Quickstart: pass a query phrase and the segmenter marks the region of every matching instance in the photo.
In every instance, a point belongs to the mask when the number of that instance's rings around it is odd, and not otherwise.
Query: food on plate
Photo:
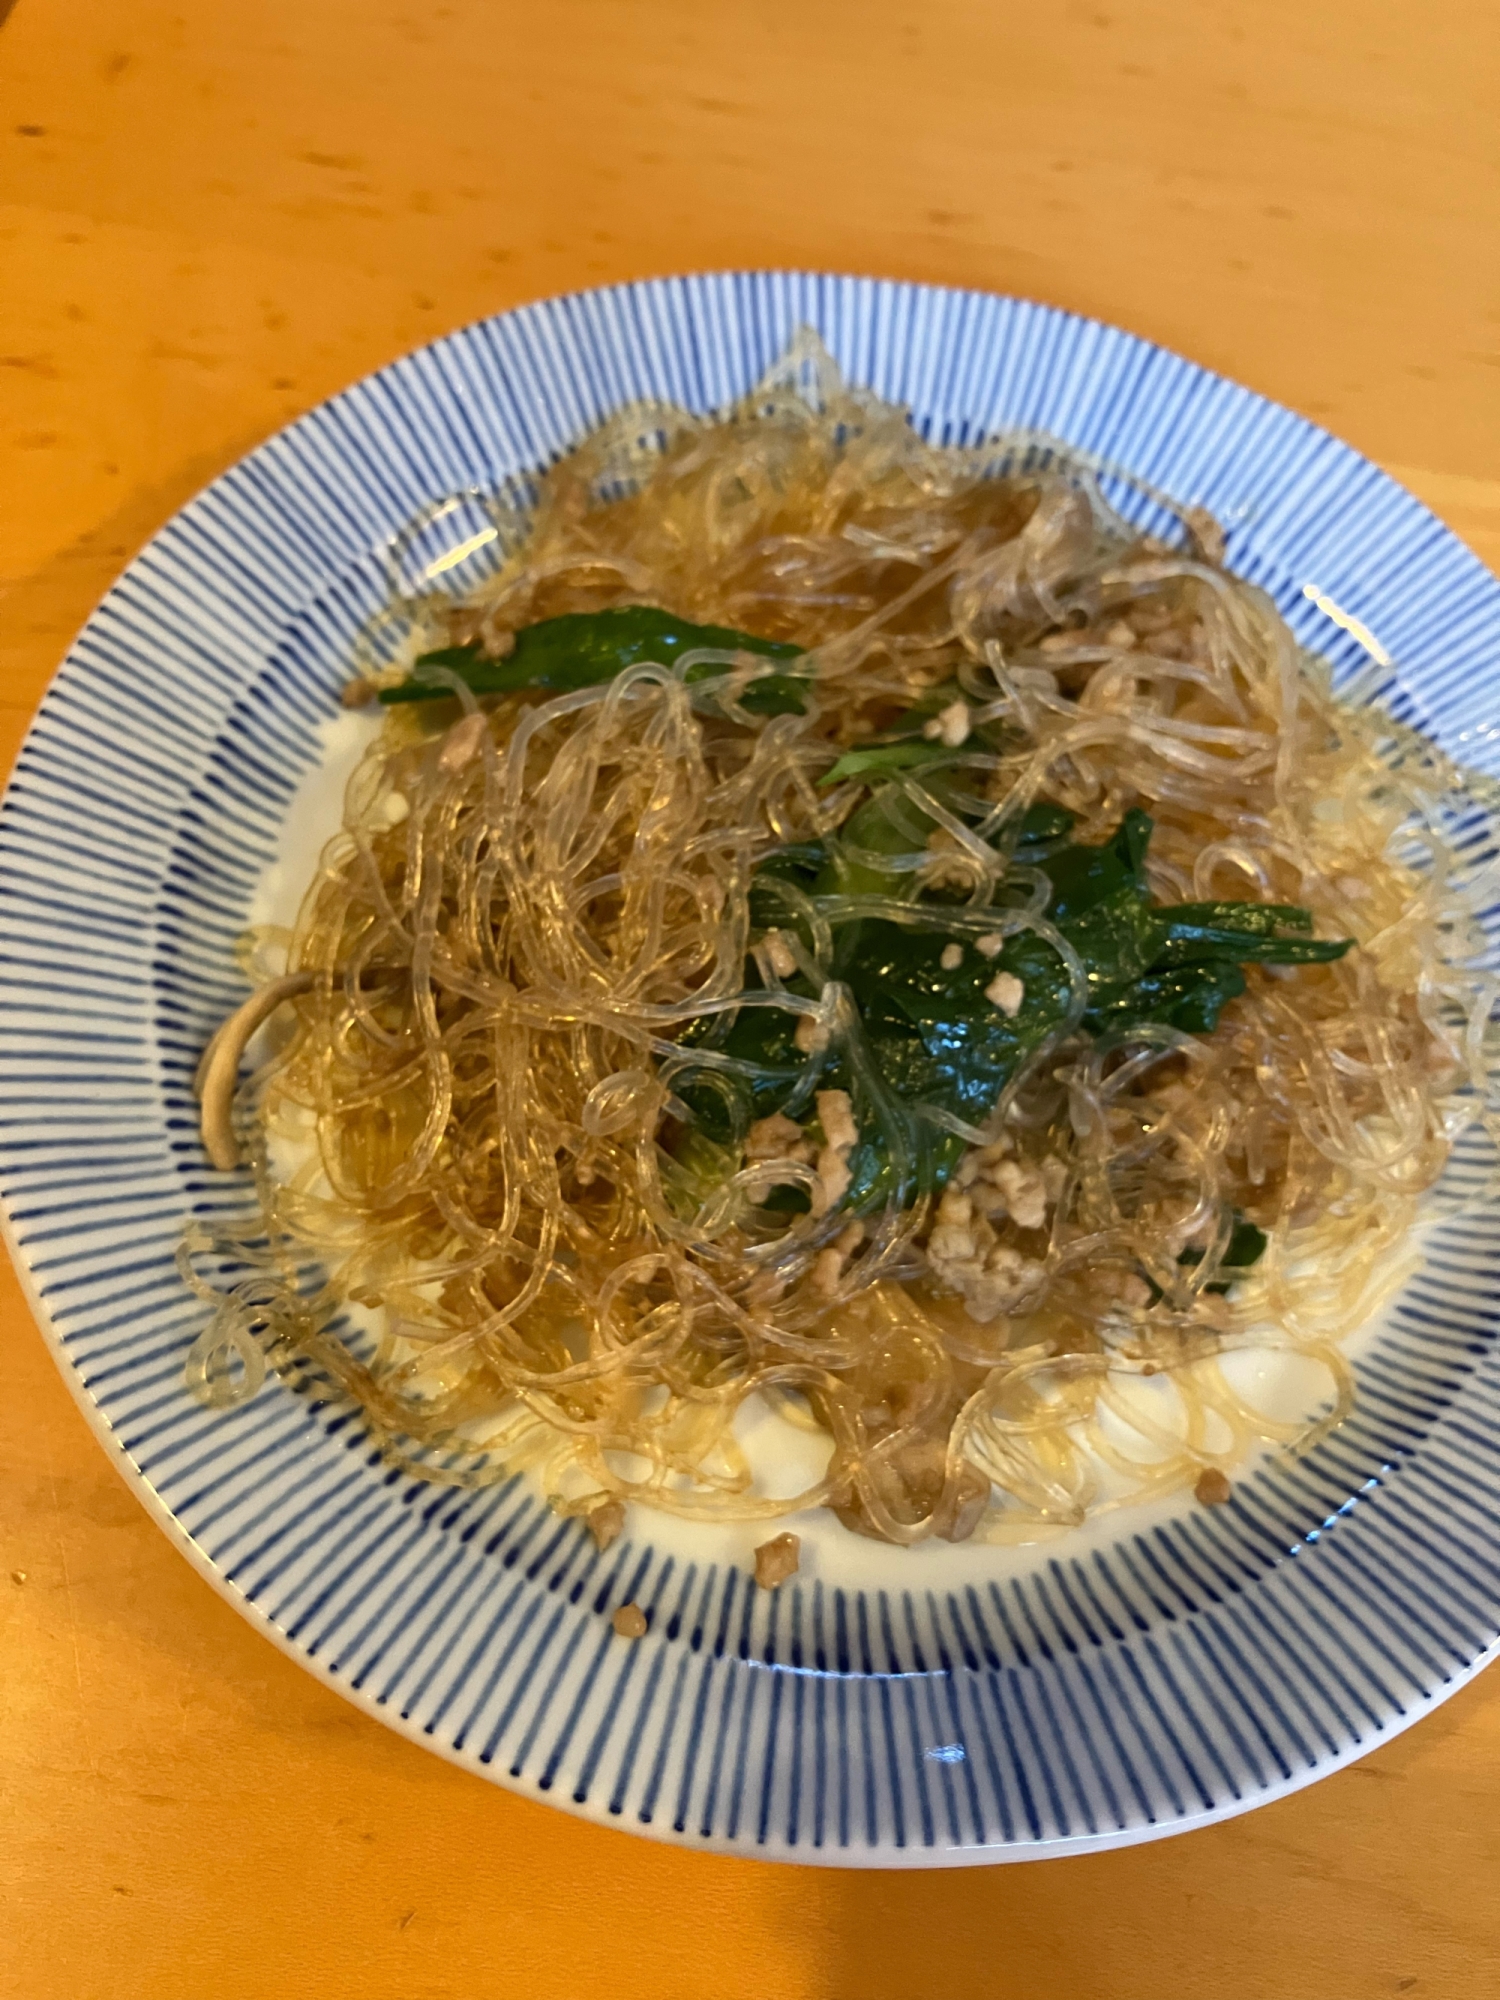
[[[630,1602],[618,1608],[612,1618],[613,1629],[617,1635],[628,1640],[635,1640],[645,1636],[649,1622],[645,1613],[636,1603]]]
[[[754,1549],[754,1574],[757,1585],[762,1589],[775,1590],[797,1572],[800,1564],[800,1538],[793,1533],[784,1532]]]
[[[761,1521],[826,1506],[850,1529],[894,1543],[1031,1535],[1135,1498],[1181,1489],[1217,1505],[1253,1443],[1296,1443],[1347,1412],[1352,1380],[1339,1344],[1377,1305],[1418,1208],[1462,1130],[1494,1125],[1492,986],[1475,968],[1474,893],[1449,858],[1466,782],[1434,747],[1377,710],[1343,704],[1262,591],[1228,570],[1216,524],[1191,510],[1147,535],[1110,504],[1094,470],[1027,444],[932,445],[898,409],[849,389],[808,339],[739,407],[713,420],[658,406],[619,414],[545,475],[530,507],[494,506],[494,574],[461,598],[433,586],[395,606],[401,647],[367,661],[351,692],[382,716],[291,934],[250,941],[257,993],[216,1038],[201,1069],[205,1139],[219,1164],[248,1160],[259,1199],[243,1225],[195,1224],[182,1263],[213,1312],[188,1364],[195,1393],[226,1406],[254,1392],[266,1370],[356,1403],[390,1462],[439,1482],[486,1483],[526,1467],[608,1547],[631,1500],[696,1518]],[[1246,1349],[1307,1358],[1327,1388],[1312,1426],[1257,1403],[1234,1364]],[[794,1491],[763,1460],[767,1411],[818,1468]],[[761,1546],[756,1575],[772,1589],[797,1567],[796,1536]]]

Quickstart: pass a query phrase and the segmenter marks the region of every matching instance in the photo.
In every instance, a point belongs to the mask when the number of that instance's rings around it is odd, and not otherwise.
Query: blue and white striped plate
[[[47,693],[0,812],[4,931],[0,1169],[9,1241],[62,1370],[120,1468],[183,1551],[267,1635],[369,1712],[472,1769],[605,1823],[724,1850],[814,1862],[892,1866],[1033,1857],[1137,1841],[1243,1810],[1314,1779],[1420,1717],[1490,1657],[1500,1632],[1500,1213],[1492,1206],[1432,1225],[1423,1266],[1358,1348],[1358,1412],[1310,1457],[1261,1466],[1216,1510],[1166,1505],[1024,1553],[968,1548],[903,1553],[822,1535],[806,1573],[775,1595],[748,1589],[742,1548],[639,1515],[605,1556],[521,1480],[472,1496],[408,1483],[379,1465],[359,1430],[274,1383],[241,1411],[213,1415],[187,1399],[181,1366],[200,1319],[172,1264],[184,1219],[245,1197],[201,1155],[189,1079],[208,1032],[244,992],[229,952],[325,736],[356,632],[383,601],[389,539],[437,498],[498,485],[546,464],[624,401],[654,395],[707,411],[742,394],[805,322],[817,329],[851,380],[911,406],[925,431],[951,441],[1019,427],[1054,434],[1225,520],[1233,566],[1268,587],[1302,638],[1475,765],[1500,774],[1500,585],[1421,505],[1349,449],[1289,412],[1125,333],[1008,298],[849,278],[759,273],[655,281],[552,300],[455,333],[339,396],[257,450],[169,522],[107,595]],[[612,1636],[608,1611],[630,1597],[651,1613],[650,1635],[633,1645]]]

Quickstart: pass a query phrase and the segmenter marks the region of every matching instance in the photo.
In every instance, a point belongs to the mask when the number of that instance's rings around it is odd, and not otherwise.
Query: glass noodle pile
[[[1226,572],[1213,523],[1184,516],[1169,545],[1125,526],[1084,468],[1000,447],[932,448],[896,409],[848,388],[806,335],[762,386],[724,419],[632,408],[548,472],[526,517],[498,510],[500,567],[472,596],[407,599],[404,651],[365,680],[392,696],[292,933],[246,944],[268,1026],[231,1112],[259,1199],[243,1225],[194,1226],[183,1267],[213,1312],[188,1366],[195,1393],[222,1406],[254,1393],[269,1363],[295,1384],[353,1399],[389,1460],[430,1479],[473,1485],[531,1467],[561,1510],[586,1513],[617,1497],[705,1520],[760,1520],[819,1505],[884,1541],[1021,1537],[1184,1485],[1212,1500],[1255,1441],[1306,1439],[1349,1409],[1343,1341],[1401,1272],[1397,1250],[1460,1132],[1496,1131],[1494,980],[1475,919],[1484,886],[1444,837],[1473,795],[1437,750],[1374,711],[1342,705],[1261,592]],[[543,620],[645,605],[726,631],[645,652],[609,677],[502,685]],[[1294,1349],[1322,1370],[1322,1413],[1311,1429],[1274,1419],[1235,1388],[1234,1349]],[[826,1470],[803,1492],[752,1468],[741,1442],[752,1399],[827,1443]],[[1090,959],[1118,910],[1151,938],[1129,964]]]

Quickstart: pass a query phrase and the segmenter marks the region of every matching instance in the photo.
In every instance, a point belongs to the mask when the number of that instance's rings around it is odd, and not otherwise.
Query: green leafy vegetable
[[[917,737],[875,745],[847,752],[841,756],[819,782],[826,786],[854,777],[925,765],[953,757],[953,752],[940,743]]]
[[[499,694],[534,688],[558,694],[605,683],[629,666],[648,660],[669,664],[687,652],[707,648],[759,655],[771,660],[788,661],[802,657],[802,648],[727,628],[693,623],[655,607],[633,606],[566,614],[520,629],[512,652],[502,660],[488,656],[479,643],[435,649],[418,657],[406,682],[381,691],[379,701],[388,704],[445,698],[452,689],[423,675],[424,668],[444,668],[458,675],[476,695]],[[744,688],[739,698],[748,710],[769,714],[801,711],[806,684],[793,675],[767,675]],[[702,679],[715,670],[704,663],[699,671],[689,670],[689,679]]]
[[[1015,859],[1034,865],[1039,858],[1038,849],[1050,846],[1065,839],[1075,825],[1075,815],[1067,809],[1048,801],[1037,801],[1022,815],[1018,831]]]
[[[1236,1212],[1228,1243],[1219,1262],[1219,1269],[1233,1273],[1249,1268],[1256,1264],[1264,1253],[1268,1239],[1265,1232],[1247,1218]],[[1178,1265],[1191,1267],[1203,1262],[1204,1250],[1197,1246],[1188,1246],[1178,1255]],[[1204,1292],[1222,1295],[1227,1294],[1233,1281],[1233,1277],[1209,1282],[1203,1288]],[[1153,1306],[1163,1295],[1160,1285],[1148,1279]]]
[[[764,674],[738,689],[735,697],[741,707],[750,713],[771,716],[791,713],[800,714],[804,712],[808,683],[807,678],[778,674]],[[711,669],[706,666],[700,669],[689,669],[686,678],[689,683],[707,678]]]
[[[1268,1240],[1265,1232],[1242,1215],[1236,1215],[1227,1246],[1220,1260],[1220,1269],[1234,1271],[1253,1267],[1264,1253]],[[1204,1253],[1201,1248],[1190,1246],[1182,1251],[1178,1259],[1179,1264],[1193,1266],[1202,1262]],[[1207,1292],[1223,1294],[1229,1290],[1229,1281],[1222,1282],[1214,1281],[1203,1287]]]
[[[988,954],[977,949],[974,924],[954,904],[926,894],[911,905],[911,922],[849,916],[834,923],[831,975],[855,997],[863,1041],[884,1084],[905,1107],[928,1106],[972,1125],[981,1124],[1020,1065],[1059,1031],[1072,994],[1062,955],[1034,931],[1021,929]],[[1350,944],[1312,938],[1310,913],[1294,906],[1228,902],[1164,905],[1152,898],[1143,870],[1153,822],[1143,812],[1130,812],[1110,840],[1093,846],[1063,840],[1073,821],[1063,808],[1043,803],[1023,819],[1015,858],[1041,869],[1053,886],[1047,917],[1079,955],[1089,983],[1081,1030],[1094,1035],[1156,1022],[1200,1035],[1214,1031],[1224,1004],[1245,990],[1244,963],[1316,964],[1341,958]],[[888,892],[900,878],[847,855],[849,845],[870,854],[911,852],[913,807],[888,785],[854,815],[837,841],[789,847],[767,858],[752,887],[751,920],[763,929],[789,922],[788,902],[773,886],[782,880],[815,897]],[[735,1144],[751,1120],[785,1108],[805,1068],[790,1014],[773,1008],[745,1008],[692,1037],[757,1068],[756,1080],[718,1077],[712,1094],[677,1086],[716,1143]],[[865,1141],[853,1159],[852,1205],[874,1207],[890,1187],[889,1164],[864,1118]],[[962,1151],[963,1140],[928,1120],[918,1149],[917,1186],[940,1188]],[[860,1095],[858,1078],[839,1054],[825,1066],[824,1085]],[[998,972],[1022,982],[1019,1004],[1009,1015],[988,994]],[[996,905],[992,937],[1004,930],[1006,907]],[[962,947],[958,965],[943,964],[955,942]],[[791,989],[814,997],[805,982],[793,980]]]

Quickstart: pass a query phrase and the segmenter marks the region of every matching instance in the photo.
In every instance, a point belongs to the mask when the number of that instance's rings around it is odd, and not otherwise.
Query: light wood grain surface
[[[1494,564],[1500,550],[1500,18],[1485,0],[530,0],[19,0],[0,36],[0,425],[4,456],[0,703],[5,763],[65,645],[112,576],[173,507],[289,416],[416,343],[478,315],[563,288],[655,272],[748,263],[866,271],[1008,289],[1095,314],[1159,339],[1317,418],[1396,472]],[[1359,1765],[1292,1799],[1197,1836],[1093,1859],[936,1876],[822,1874],[678,1852],[580,1824],[456,1771],[370,1722],[258,1638],[173,1552],[127,1493],[66,1396],[8,1271],[0,1281],[0,1993],[26,2000],[207,2000],[316,1995],[322,2000],[1008,2000],[1476,2000],[1500,1990],[1500,1677],[1489,1675]]]

